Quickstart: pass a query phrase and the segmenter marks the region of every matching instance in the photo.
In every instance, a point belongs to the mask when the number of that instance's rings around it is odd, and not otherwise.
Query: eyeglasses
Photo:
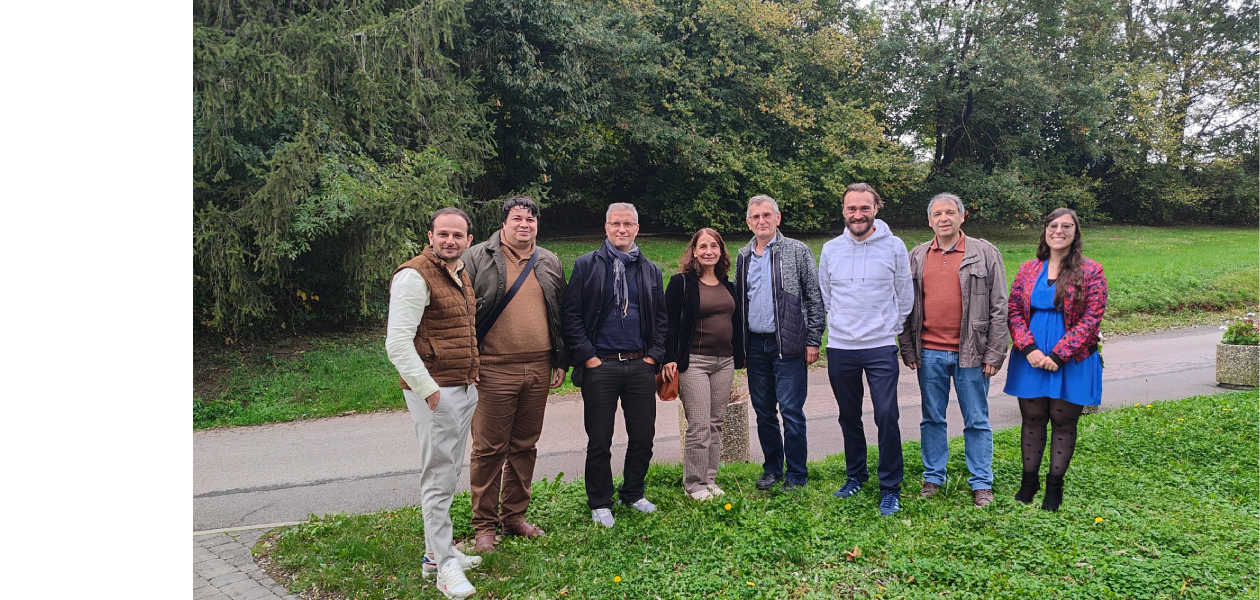
[[[752,222],[763,221],[769,221],[773,219],[775,213],[764,213],[760,215],[748,215],[747,219]]]
[[[622,222],[618,221],[616,222],[608,222],[605,224],[614,229],[632,229],[638,226],[638,223],[628,222]]]
[[[1050,231],[1052,232],[1057,231],[1070,232],[1075,229],[1076,226],[1073,224],[1059,224],[1053,223],[1046,226],[1046,231]]]

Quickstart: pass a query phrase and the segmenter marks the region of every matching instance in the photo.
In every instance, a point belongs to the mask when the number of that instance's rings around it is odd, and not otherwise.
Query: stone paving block
[[[242,580],[219,588],[219,591],[234,599],[238,599],[242,595],[251,590],[256,589],[264,589],[258,582],[248,578]]]
[[[257,530],[253,530],[242,532],[236,539],[247,547],[253,547],[257,542],[268,530],[259,529]]]
[[[241,556],[235,556],[227,560],[228,563],[244,571],[252,571],[258,569],[252,555],[245,555]]]
[[[228,541],[206,548],[211,552],[220,556],[224,553],[232,551],[234,549],[243,547],[239,543],[234,540],[228,540]]]
[[[193,595],[194,600],[231,600],[228,596],[212,586],[195,589]]]
[[[250,579],[248,575],[238,570],[234,569],[229,573],[215,577],[209,580],[213,586],[221,590],[232,584]]]
[[[193,590],[197,590],[196,589],[210,585],[208,581],[204,578],[195,573],[194,574]]]
[[[270,590],[260,585],[254,587],[235,594],[229,594],[233,600],[259,600],[265,598],[274,598],[275,596]]]
[[[208,580],[212,580],[216,577],[238,571],[240,570],[223,560],[217,560],[206,566],[196,570],[197,574]]]

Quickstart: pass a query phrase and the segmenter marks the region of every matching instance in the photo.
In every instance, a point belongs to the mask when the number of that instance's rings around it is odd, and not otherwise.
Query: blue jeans
[[[803,355],[779,357],[776,338],[750,333],[747,345],[747,378],[751,403],[757,418],[757,433],[765,458],[763,473],[778,476],[784,475],[784,464],[786,459],[786,479],[789,483],[802,485],[807,482],[807,455],[806,422],[803,409],[807,393],[807,372]],[[783,435],[780,434],[779,414],[783,418]]]
[[[917,373],[922,399],[921,444],[925,481],[944,486],[949,452],[946,413],[949,396],[949,384],[952,377],[964,423],[965,463],[971,475],[968,482],[972,490],[992,489],[993,479],[992,470],[993,442],[988,413],[987,395],[990,381],[983,374],[983,367],[963,368],[958,367],[958,352],[924,349]]]

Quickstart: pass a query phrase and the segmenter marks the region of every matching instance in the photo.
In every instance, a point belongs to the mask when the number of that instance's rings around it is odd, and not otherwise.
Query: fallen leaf
[[[851,551],[845,551],[846,560],[851,562],[862,555],[861,551],[859,547],[855,545],[854,549]]]

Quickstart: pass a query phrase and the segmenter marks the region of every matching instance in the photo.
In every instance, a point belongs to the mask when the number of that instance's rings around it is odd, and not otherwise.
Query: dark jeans
[[[807,392],[807,372],[803,355],[779,357],[777,341],[751,332],[747,344],[747,379],[751,403],[757,418],[757,433],[765,458],[763,473],[779,476],[784,474],[784,464],[786,459],[786,481],[804,485],[807,481],[807,454],[806,421],[803,410]],[[780,434],[779,414],[783,417],[783,435]]]
[[[613,360],[605,361],[598,367],[586,370],[581,389],[584,405],[584,422],[588,443],[585,471],[585,482],[589,508],[612,508],[613,480],[611,465],[611,449],[617,405],[620,398],[628,436],[628,443],[624,466],[624,482],[617,490],[623,503],[630,504],[643,497],[645,476],[652,456],[656,413],[655,386],[655,367],[640,358],[624,362]]]
[[[878,473],[881,491],[899,491],[903,477],[904,465],[898,421],[897,388],[900,369],[895,345],[865,350],[851,350],[827,349],[828,375],[839,408],[839,420],[844,440],[847,475],[864,482],[869,478],[867,463],[867,446],[862,419],[862,401],[864,393],[862,375],[864,370],[871,389],[874,419],[878,429],[879,462]]]

